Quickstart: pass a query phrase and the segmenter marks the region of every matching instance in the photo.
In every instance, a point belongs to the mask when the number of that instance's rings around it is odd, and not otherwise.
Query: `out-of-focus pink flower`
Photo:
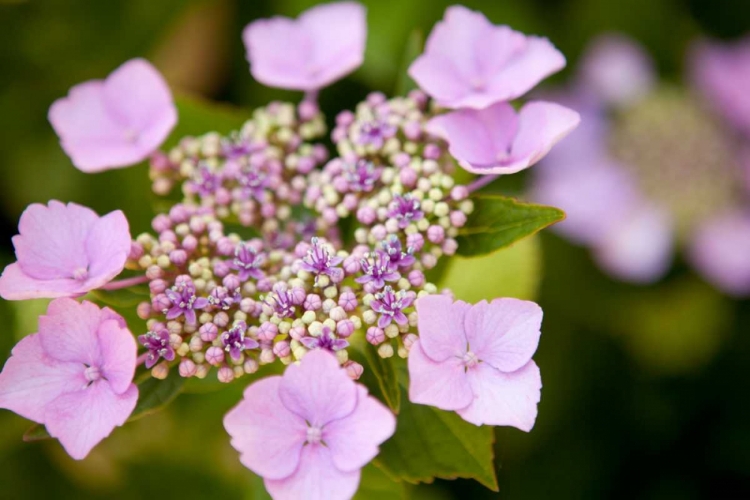
[[[84,459],[93,447],[110,434],[115,427],[123,425],[134,409],[138,396],[138,389],[132,382],[136,365],[136,344],[122,317],[107,308],[101,309],[89,302],[79,303],[67,297],[50,302],[46,315],[39,318],[39,332],[26,337],[16,345],[0,376],[0,406],[45,426],[50,435],[59,439],[66,451],[75,459]]]
[[[143,161],[161,145],[177,122],[177,111],[169,89],[161,74],[145,59],[134,59],[125,63],[112,72],[105,80],[93,80],[77,85],[70,90],[68,96],[55,101],[50,108],[48,118],[60,139],[62,147],[78,169],[90,173],[129,166]]]
[[[748,90],[750,86],[750,36],[732,44],[725,44],[709,41],[703,41],[696,43],[690,55],[691,75],[698,89],[706,98],[711,106],[733,125],[743,132],[746,136],[750,137],[750,94]]]
[[[51,298],[82,295],[107,283],[122,271],[130,251],[131,243],[128,223],[122,211],[114,211],[101,218],[90,209],[73,203],[66,204],[56,201],[50,201],[47,206],[39,204],[30,205],[21,216],[18,235],[13,238],[17,261],[7,266],[0,278],[0,296],[7,300],[20,300],[38,298]]]
[[[443,21],[436,24],[427,41],[425,52],[413,62],[409,69],[409,74],[423,90],[435,99],[440,105],[451,108],[483,108],[498,102],[511,100],[526,93],[543,79],[563,68],[566,62],[564,57],[547,39],[534,36],[526,36],[506,26],[494,26],[484,15],[461,6],[452,6],[447,9]]]
[[[392,413],[374,398],[369,396],[365,387],[354,382],[332,354],[322,349],[317,349],[307,353],[300,364],[289,365],[283,376],[268,377],[252,384],[245,391],[243,400],[225,416],[224,425],[232,439],[231,443],[241,454],[240,459],[243,464],[264,479],[267,490],[274,499],[349,499],[356,493],[360,477],[360,469],[377,455],[379,444],[388,439],[395,431],[396,420]]]
[[[410,380],[409,397],[412,402],[455,411],[466,420],[477,425],[510,425],[525,431],[530,431],[535,422],[541,387],[541,379],[538,367],[531,359],[537,347],[541,332],[542,311],[536,303],[507,298],[497,299],[489,303],[483,301],[473,306],[461,301],[454,302],[450,297],[443,295],[430,295],[417,300],[419,340],[412,345],[408,360]]]
[[[715,286],[732,295],[743,296],[750,294],[750,213],[738,211],[724,214],[704,222],[694,235],[688,253],[688,257],[700,273]]]
[[[501,102],[481,110],[463,109],[435,117],[428,123],[428,131],[441,137],[448,142],[451,155],[456,158],[464,169],[476,174],[511,174],[527,168],[541,159],[556,143],[562,139],[578,125],[580,118],[577,112],[553,103],[537,101],[528,103],[517,113],[510,104]]]
[[[595,96],[604,104],[618,107],[631,105],[648,94],[655,87],[656,77],[653,61],[647,52],[634,40],[618,34],[608,34],[597,37],[583,56],[581,66],[579,70],[579,83],[587,93]]]
[[[283,17],[256,20],[245,28],[243,38],[247,51],[247,56],[253,77],[265,85],[293,90],[314,91],[326,86],[345,76],[360,66],[363,60],[367,33],[365,7],[355,2],[337,2],[313,7],[303,13],[295,20]]]

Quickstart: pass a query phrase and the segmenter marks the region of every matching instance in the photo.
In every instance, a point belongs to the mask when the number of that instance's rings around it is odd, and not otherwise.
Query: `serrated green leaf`
[[[523,238],[534,234],[540,230],[564,219],[565,215],[562,210],[552,207],[520,202],[512,198],[496,195],[473,195],[472,199],[476,205],[465,226],[460,230],[458,238],[458,254],[466,256],[474,256],[486,254],[510,245]]]
[[[404,484],[395,481],[379,468],[371,463],[362,468],[361,478],[358,490],[354,497],[354,500],[375,500],[390,499],[395,500],[408,498],[407,496]]]
[[[448,479],[463,478],[474,479],[496,492],[498,488],[494,465],[494,433],[492,428],[487,426],[479,427],[465,421],[454,412],[446,412],[430,406],[412,404],[404,394],[395,435],[381,446],[381,450],[375,462],[386,474],[395,479],[413,483],[425,482],[430,483],[436,478]]]

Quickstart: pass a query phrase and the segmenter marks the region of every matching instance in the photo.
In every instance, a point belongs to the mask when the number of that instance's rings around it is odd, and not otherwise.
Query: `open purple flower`
[[[167,84],[157,70],[145,59],[133,59],[120,66],[104,80],[93,80],[77,85],[70,90],[69,95],[54,102],[49,111],[49,119],[61,141],[61,145],[76,167],[88,173],[129,166],[143,161],[161,145],[177,122],[177,111]]]
[[[327,275],[335,282],[339,281],[343,278],[344,272],[339,266],[344,259],[340,257],[331,254],[326,246],[316,237],[311,238],[311,246],[302,260],[300,267],[304,270],[313,274],[317,277],[321,275]]]
[[[332,354],[318,349],[308,352],[300,363],[290,365],[282,376],[267,377],[252,384],[245,390],[242,401],[225,416],[224,425],[231,438],[231,445],[240,452],[240,460],[249,469],[263,478],[267,490],[275,500],[294,500],[304,498],[343,500],[351,498],[356,492],[360,478],[360,470],[379,453],[378,446],[395,433],[396,420],[392,413],[368,393],[366,388],[350,379]]]
[[[160,358],[170,361],[174,360],[175,356],[175,352],[170,343],[170,335],[168,329],[161,329],[157,331],[150,331],[143,335],[138,336],[139,343],[147,349],[148,353],[146,357],[145,364],[146,368],[151,368],[157,363]]]
[[[386,121],[381,119],[374,119],[376,120],[364,122],[360,128],[358,142],[363,145],[369,145],[376,149],[378,149],[382,147],[386,140],[396,135],[397,128]]]
[[[236,360],[240,359],[243,351],[245,350],[258,348],[260,344],[256,340],[246,336],[247,330],[247,326],[245,322],[240,321],[234,325],[231,329],[225,332],[221,336],[221,341],[224,347],[225,351],[229,352],[232,359]]]
[[[348,340],[337,338],[330,327],[324,326],[322,329],[321,334],[317,337],[310,336],[301,338],[300,341],[307,349],[323,349],[331,352],[335,352],[339,350],[344,349],[349,345]]]
[[[7,266],[0,278],[0,296],[7,300],[21,300],[37,298],[51,298],[82,295],[91,290],[100,288],[123,271],[131,246],[131,240],[128,223],[121,211],[116,211],[100,217],[90,209],[73,203],[65,204],[51,200],[48,205],[32,204],[23,212],[19,224],[19,235],[12,237],[18,261]]]
[[[210,303],[206,297],[197,297],[195,286],[192,281],[188,276],[181,276],[177,278],[175,286],[165,291],[167,297],[171,303],[171,307],[167,308],[165,312],[167,320],[172,320],[184,315],[186,322],[191,325],[195,325],[197,321],[196,310],[205,309]]]
[[[574,111],[554,103],[537,101],[525,104],[518,113],[508,103],[498,103],[481,110],[466,109],[453,112],[433,118],[428,125],[428,131],[448,141],[450,154],[455,157],[463,168],[475,174],[510,174],[526,169],[544,157],[556,143],[562,139],[578,125],[581,117]]]
[[[77,460],[85,458],[94,446],[110,434],[115,427],[123,425],[134,409],[138,398],[138,389],[133,383],[137,351],[135,340],[127,329],[124,319],[109,309],[101,309],[89,302],[80,303],[68,298],[59,298],[50,303],[46,315],[39,318],[39,332],[25,337],[14,348],[0,375],[0,406],[45,426],[50,435],[57,438],[68,453]]]
[[[420,220],[424,217],[424,212],[420,208],[420,201],[409,194],[404,195],[395,195],[389,207],[388,215],[398,220],[399,228],[404,229],[411,223]]]
[[[408,324],[408,318],[403,312],[406,308],[410,307],[415,298],[415,293],[401,290],[395,293],[391,286],[386,286],[383,291],[376,294],[374,299],[370,304],[371,309],[380,315],[378,322],[378,327],[382,329],[394,322],[400,325],[404,325]]]
[[[528,432],[534,425],[540,398],[541,380],[539,369],[531,358],[539,343],[542,311],[536,303],[507,298],[497,299],[489,303],[483,301],[473,306],[461,301],[453,302],[451,298],[443,295],[431,295],[417,300],[419,340],[412,346],[408,360],[410,380],[409,397],[412,402],[455,411],[464,419],[476,425],[510,425]]]
[[[425,92],[434,98],[440,105],[450,108],[484,108],[495,103],[509,101],[526,93],[543,79],[565,67],[565,58],[547,39],[533,36],[526,36],[506,26],[495,26],[481,13],[472,11],[462,6],[451,6],[446,11],[444,19],[434,27],[427,41],[425,52],[414,61],[409,69],[409,74]]]
[[[382,242],[383,250],[387,253],[391,265],[397,268],[406,268],[411,266],[417,261],[413,254],[413,250],[409,247],[404,252],[400,239],[395,235],[390,235],[386,241]]]
[[[354,192],[368,192],[372,191],[376,183],[380,178],[382,173],[382,169],[377,167],[371,162],[364,159],[360,159],[355,162],[348,162],[344,164],[344,176],[348,183],[348,188]]]
[[[385,281],[397,281],[401,275],[396,271],[387,254],[381,250],[377,250],[373,253],[368,255],[361,260],[361,270],[363,274],[354,281],[361,284],[372,283],[375,288],[379,289],[385,286]]]
[[[265,263],[266,257],[264,253],[258,251],[251,245],[247,243],[239,243],[235,249],[235,256],[232,262],[231,267],[239,272],[238,276],[241,281],[246,281],[251,277],[256,280],[261,279],[265,276],[259,268]]]
[[[364,55],[366,36],[366,12],[363,6],[354,2],[337,2],[313,7],[303,13],[295,20],[279,16],[255,21],[245,28],[243,36],[252,75],[257,80],[265,85],[293,90],[314,91],[324,87],[343,77],[361,65]]]

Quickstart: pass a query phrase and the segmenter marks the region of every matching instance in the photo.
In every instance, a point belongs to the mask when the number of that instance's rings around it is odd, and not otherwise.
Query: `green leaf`
[[[51,438],[45,426],[40,424],[34,424],[24,433],[23,437],[23,441],[28,442],[32,442],[44,440]]]
[[[424,33],[419,29],[414,29],[409,35],[404,49],[397,81],[394,91],[394,96],[405,96],[408,92],[417,88],[417,85],[409,75],[408,70],[412,62],[422,53],[424,45]]]
[[[141,302],[150,298],[148,287],[144,286],[138,286],[117,290],[105,290],[99,289],[88,292],[92,298],[108,306],[119,308],[131,308],[136,306]]]
[[[172,367],[166,379],[162,380],[150,377],[137,384],[139,391],[139,398],[136,406],[128,421],[132,421],[143,417],[159,410],[171,402],[182,390],[186,379],[180,376],[176,367]]]
[[[379,468],[371,463],[362,468],[361,478],[358,490],[354,497],[354,500],[360,500],[405,499],[407,496],[404,484],[395,481]]]
[[[369,387],[376,385],[381,395],[384,402],[396,413],[400,411],[401,395],[397,374],[394,364],[398,358],[394,357],[385,359],[379,356],[376,348],[368,343],[362,345],[354,345],[362,355],[362,359],[365,370],[362,382]],[[375,382],[368,380],[371,375]]]
[[[465,421],[454,412],[446,412],[430,406],[412,404],[403,396],[404,400],[402,404],[395,435],[383,444],[375,463],[392,478],[413,483],[425,482],[430,483],[436,478],[450,479],[461,478],[474,479],[496,492],[498,488],[494,465],[494,433],[492,428],[487,426],[479,427]]]
[[[496,195],[476,195],[472,197],[475,207],[466,224],[459,232],[458,243],[458,254],[466,256],[474,256],[486,254],[510,245],[523,238],[531,235],[546,227],[564,219],[565,215],[563,211],[557,208],[520,202],[512,198]]]
[[[251,113],[246,110],[229,105],[212,102],[196,97],[184,95],[175,96],[175,101],[178,111],[178,123],[165,144],[163,149],[167,150],[177,144],[179,140],[186,136],[199,136],[213,131],[223,134],[240,129],[245,122],[251,118]]]

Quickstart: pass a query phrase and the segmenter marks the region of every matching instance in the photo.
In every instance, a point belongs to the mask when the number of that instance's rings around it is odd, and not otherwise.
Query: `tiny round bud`
[[[152,312],[152,305],[148,302],[142,302],[138,304],[137,309],[137,314],[140,319],[148,319]]]
[[[273,348],[273,352],[277,357],[282,358],[289,356],[291,353],[290,344],[286,341],[280,341],[275,344]]]
[[[228,366],[222,366],[218,371],[217,376],[219,381],[223,383],[229,383],[233,381],[235,377],[234,370]]]
[[[190,359],[185,358],[180,361],[179,367],[179,373],[181,377],[188,378],[193,376],[196,374],[197,368],[196,364]]]
[[[226,327],[229,322],[229,317],[227,313],[223,311],[220,311],[214,316],[213,321],[216,326],[220,328],[222,328]]]
[[[243,364],[243,368],[245,372],[245,373],[250,374],[257,372],[259,365],[258,361],[253,358],[247,358]]]
[[[343,307],[339,306],[335,306],[329,313],[329,317],[333,320],[337,322],[338,322],[347,318],[347,316],[346,312]]]
[[[165,361],[156,365],[152,368],[151,373],[152,377],[157,378],[155,379],[163,380],[167,378],[169,371],[169,366]]]
[[[450,222],[453,227],[462,227],[466,224],[467,216],[462,212],[457,210],[450,213]]]
[[[189,345],[189,349],[191,352],[195,352],[202,351],[204,344],[203,340],[199,337],[192,337],[190,340]]]
[[[394,338],[398,336],[399,334],[399,330],[397,325],[392,323],[391,324],[387,326],[384,330],[385,335],[389,338]]]
[[[437,225],[433,225],[428,227],[427,233],[427,237],[430,242],[437,244],[441,243],[445,237],[445,232],[443,227]]]
[[[405,335],[403,338],[403,344],[407,351],[411,349],[414,344],[418,339],[418,335],[412,333]]]
[[[393,356],[394,355],[394,351],[393,347],[389,344],[381,344],[378,348],[378,353],[381,358],[389,358]]]
[[[414,287],[420,287],[424,284],[425,280],[425,276],[421,271],[417,270],[413,270],[409,272],[408,277],[409,283]]]
[[[201,340],[205,342],[212,342],[217,337],[218,333],[218,328],[215,324],[211,323],[205,323],[200,327],[199,331]]]
[[[362,365],[354,361],[347,361],[344,365],[347,375],[353,380],[358,380],[361,376],[364,371],[364,369]]]
[[[347,319],[343,319],[337,323],[336,327],[336,331],[339,336],[343,338],[347,338],[355,331],[354,324],[351,320]]]
[[[366,335],[366,339],[370,344],[374,345],[378,345],[382,343],[385,339],[385,334],[383,330],[377,327],[373,327],[368,328]]]
[[[206,361],[212,365],[217,366],[221,365],[224,360],[224,350],[217,346],[211,346],[206,352]]]

